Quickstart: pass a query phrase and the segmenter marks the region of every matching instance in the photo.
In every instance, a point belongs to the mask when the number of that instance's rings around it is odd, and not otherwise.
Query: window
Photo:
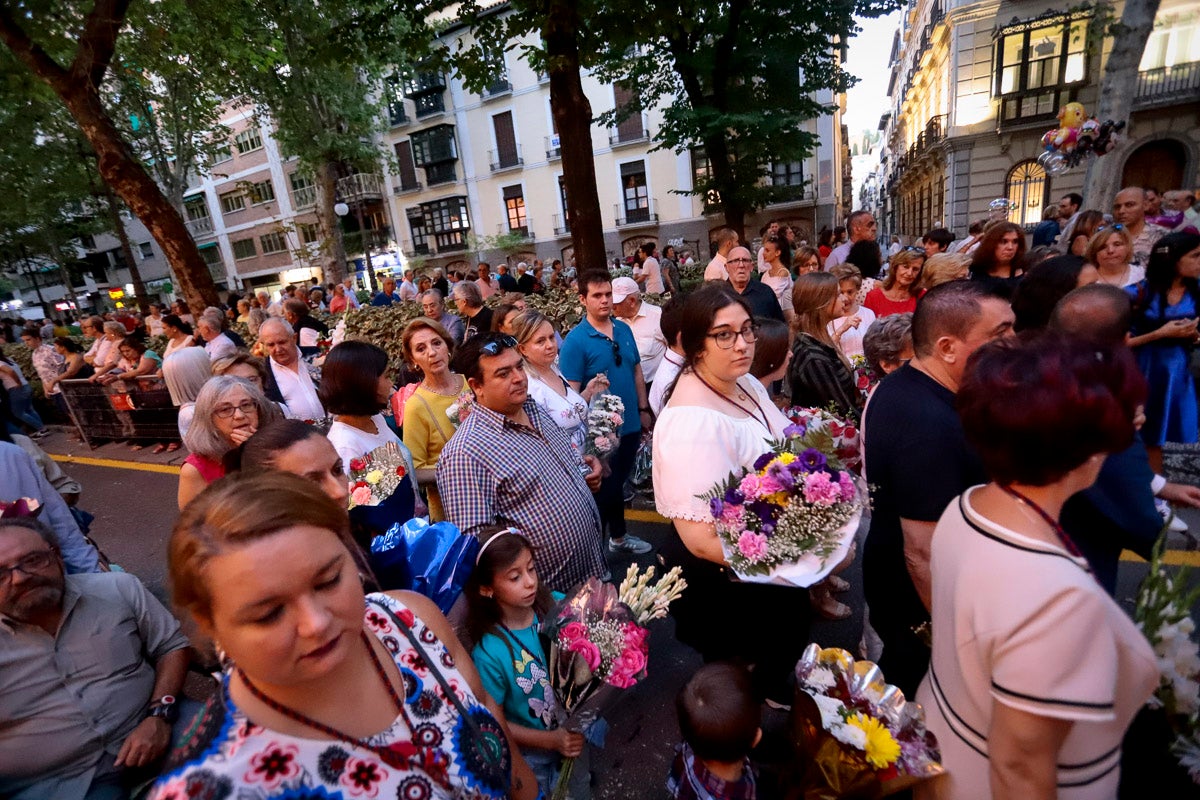
[[[296,227],[301,243],[306,245],[320,242],[321,238],[319,227],[317,223],[299,223]]]
[[[268,254],[283,252],[288,249],[285,235],[281,232],[272,232],[259,237],[263,255]]]
[[[258,205],[276,200],[272,180],[263,181],[251,184],[248,194],[252,205]]]
[[[187,221],[209,220],[209,212],[206,201],[201,197],[193,200],[186,200],[184,207]]]
[[[513,118],[511,110],[492,116],[496,147],[491,162],[492,170],[504,169],[519,165],[521,160],[516,140]]]
[[[507,186],[502,189],[509,231],[528,235],[527,219],[522,185]]]
[[[643,222],[649,220],[650,216],[647,180],[643,161],[620,164],[622,186],[624,221],[629,222]]]
[[[1016,164],[1006,177],[1006,195],[1010,202],[1009,221],[1027,227],[1037,226],[1042,219],[1042,213],[1049,200],[1049,187],[1045,170],[1036,161],[1030,160]]]
[[[257,252],[253,238],[246,238],[248,239],[236,240],[231,243],[235,260],[241,260],[253,258],[257,256]]]
[[[610,137],[610,144],[619,144],[644,140],[648,136],[642,125],[642,116],[640,112],[635,111],[619,123]],[[623,84],[618,83],[613,85],[614,101],[614,106],[619,116],[623,110],[632,104],[635,99],[635,93],[633,89]]]
[[[772,185],[777,186],[802,186],[804,182],[802,171],[802,162],[796,161],[797,162],[775,163],[772,164]]]
[[[414,157],[411,143],[407,140],[394,144],[394,151],[396,156],[397,172],[401,191],[412,191],[420,188],[415,169]]]
[[[691,154],[693,177],[693,188],[699,188],[711,184],[713,177],[711,162],[703,146],[691,149]],[[705,210],[713,209],[720,205],[720,194],[714,189],[709,189],[703,195]]]
[[[439,71],[414,72],[404,83],[404,90],[405,96],[413,100],[417,119],[443,112],[445,108],[444,103],[444,93],[446,86],[444,75]]]
[[[235,136],[235,145],[240,156],[262,148],[263,144],[259,129],[256,127],[242,131]]]
[[[467,245],[465,237],[470,228],[466,196],[456,196],[420,205],[424,213],[426,228],[433,234],[438,251],[443,252],[465,249]]]
[[[232,149],[227,141],[217,147],[213,154],[211,164],[214,165],[229,161],[233,159]]]
[[[564,176],[560,175],[558,178],[558,184],[560,196],[560,201],[563,214],[562,215],[563,224],[561,228],[556,225],[555,235],[562,235],[570,232],[570,223],[566,189]]]
[[[391,75],[384,78],[384,94],[387,106],[389,123],[393,126],[403,125],[408,121],[404,105],[404,93],[399,76]]]
[[[230,214],[241,210],[246,207],[246,195],[240,191],[235,191],[220,195],[220,206],[223,214]]]
[[[1028,21],[1003,28],[997,39],[995,49],[996,72],[994,93],[1001,98],[1001,123],[1054,116],[1061,104],[1074,99],[1074,89],[1087,81],[1087,62],[1086,43],[1089,12],[1080,11],[1070,14]]]
[[[456,173],[454,163],[458,159],[454,134],[454,125],[439,125],[413,134],[410,140],[415,165],[424,168],[426,176],[426,183],[431,186],[456,180]]]
[[[142,242],[138,244],[142,260],[146,259],[153,258],[154,254],[151,242]]]
[[[316,201],[316,189],[315,184],[311,177],[305,173],[295,172],[290,175],[290,181],[294,206],[299,209],[314,205]]]
[[[430,254],[425,224],[425,217],[422,208],[408,209],[407,218],[412,238],[413,254],[424,255]]]

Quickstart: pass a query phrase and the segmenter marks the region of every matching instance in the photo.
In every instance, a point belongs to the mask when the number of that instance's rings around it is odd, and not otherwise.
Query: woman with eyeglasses
[[[1145,268],[1130,263],[1133,254],[1132,239],[1122,225],[1100,225],[1087,244],[1085,255],[1087,262],[1095,267],[1099,274],[1099,282],[1122,288],[1136,285],[1146,277]]]
[[[824,408],[833,405],[837,413],[846,418],[856,419],[861,411],[862,394],[857,390],[849,363],[835,342],[837,337],[829,332],[829,323],[843,316],[845,299],[839,288],[838,277],[830,273],[813,273],[799,277],[793,289],[793,305],[795,309],[793,357],[788,373],[793,406]],[[841,326],[849,326],[852,320],[842,320]]]
[[[190,452],[181,469],[177,500],[181,510],[207,486],[225,475],[224,456],[250,438],[259,427],[282,417],[279,407],[247,381],[229,376],[217,376],[209,380],[197,396],[192,420],[183,438],[184,444]]]
[[[731,581],[708,502],[702,497],[732,472],[751,467],[764,450],[764,440],[780,438],[789,422],[772,402],[764,386],[749,374],[756,350],[757,332],[748,304],[723,284],[707,283],[687,297],[682,313],[681,340],[685,364],[658,419],[653,438],[653,481],[657,511],[672,521],[674,534],[659,552],[666,567],[681,566],[690,588],[671,607],[677,638],[698,650],[706,661],[733,660],[755,665],[753,676],[759,696],[777,702],[790,703],[786,680],[808,640],[809,598],[805,589]]]

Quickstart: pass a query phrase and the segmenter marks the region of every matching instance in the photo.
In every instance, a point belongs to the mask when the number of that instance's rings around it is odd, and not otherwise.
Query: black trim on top
[[[1000,685],[993,679],[990,686],[1002,693],[1013,697],[1049,705],[1064,706],[1071,706],[1083,708],[1089,708],[1101,710],[1114,708],[1114,703],[1094,703],[1088,702],[1039,697],[1014,691]]]
[[[984,529],[974,522],[968,515],[965,505],[965,491],[959,498],[960,513],[966,523],[980,534],[989,539],[1014,549],[1035,554],[1061,558],[1087,573],[1091,573],[1090,568],[1085,568],[1078,564],[1075,559],[1067,554],[1034,548],[1017,544]]]

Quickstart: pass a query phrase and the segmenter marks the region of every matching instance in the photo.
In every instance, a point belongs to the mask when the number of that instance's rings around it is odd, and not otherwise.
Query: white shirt
[[[554,387],[548,386],[539,375],[527,369],[528,387],[529,397],[535,401],[559,427],[569,431],[572,437],[572,444],[582,453],[587,430],[586,426],[588,407],[581,394],[576,391],[559,375],[559,378],[566,391],[566,396],[559,395]]]
[[[186,336],[168,341],[164,354],[164,359],[185,348],[194,346],[195,343],[192,335],[186,335]]]
[[[706,267],[704,274],[704,281],[715,280],[728,280],[728,274],[726,264],[726,257],[718,252],[709,263]]]
[[[664,353],[656,373],[656,379],[649,389],[648,402],[656,417],[660,415],[665,401],[665,394],[672,385],[684,365],[683,357],[668,348]]]
[[[759,273],[764,273],[768,271],[770,267],[765,260],[764,255],[765,248],[759,247],[757,254],[757,267]]]
[[[847,241],[833,249],[830,254],[825,260],[824,271],[829,271],[835,266],[839,265],[845,262],[852,246],[851,242]]]
[[[793,280],[789,271],[780,276],[776,277],[769,275],[770,266],[768,264],[768,272],[764,272],[761,277],[761,282],[772,289],[786,317],[793,308],[792,296]]]
[[[233,341],[222,332],[215,337],[210,341],[206,342],[204,346],[206,352],[209,356],[211,361],[215,361],[221,358],[232,356],[237,354],[237,348]]]
[[[837,340],[844,354],[847,358],[864,355],[863,340],[867,331],[877,318],[876,314],[869,308],[859,305],[858,309],[848,316],[860,316],[860,323],[857,328],[852,327],[847,329],[838,341],[834,333],[835,329],[842,324],[847,316],[840,317],[830,322],[827,328],[829,335]]]
[[[342,460],[345,472],[349,474],[351,460],[362,456],[386,444],[395,443],[402,455],[409,473],[414,478],[410,481],[416,500],[416,506],[419,511],[422,504],[419,494],[411,452],[388,426],[382,414],[376,414],[371,419],[376,428],[376,432],[372,434],[336,420],[332,423],[327,437]]]
[[[349,308],[359,308],[360,304],[357,298],[355,290],[350,287],[346,287],[345,291],[345,295]]]
[[[661,294],[665,292],[665,286],[662,279],[659,261],[652,256],[647,256],[641,265],[635,267],[633,273],[634,279],[643,282],[647,293],[654,294]]]
[[[660,363],[667,348],[667,344],[661,330],[661,309],[643,301],[633,318],[618,317],[632,329],[641,360],[641,365],[645,382],[649,384],[654,380]]]
[[[283,309],[281,301],[275,301],[268,305],[266,310],[268,315],[274,317],[283,317]]]
[[[325,418],[326,414],[312,381],[304,364],[297,362],[296,370],[280,364],[272,358],[270,362],[271,369],[284,400],[285,415],[289,418],[304,420],[317,420]]]
[[[161,316],[157,317],[152,315],[147,317],[145,321],[150,335],[155,336],[163,334],[163,322]]]
[[[888,249],[887,254],[888,252],[889,257],[897,254],[902,250],[902,245],[898,242],[893,242]]]
[[[408,301],[415,300],[419,294],[416,286],[412,281],[406,280],[400,283],[399,291],[400,299],[403,301]]]

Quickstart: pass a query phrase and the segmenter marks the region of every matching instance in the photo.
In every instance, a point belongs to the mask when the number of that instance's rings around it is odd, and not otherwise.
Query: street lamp
[[[365,268],[368,275],[370,289],[373,295],[378,292],[378,288],[370,256],[370,246],[367,240],[362,211],[362,205],[361,201],[355,204],[355,210],[365,262]],[[344,218],[349,211],[349,206],[343,201],[337,201],[333,209],[338,218]]]

